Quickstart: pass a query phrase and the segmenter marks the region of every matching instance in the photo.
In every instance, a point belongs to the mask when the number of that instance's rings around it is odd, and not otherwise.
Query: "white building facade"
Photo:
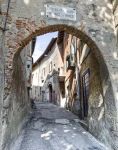
[[[33,66],[32,79],[32,87],[31,98],[35,100],[42,101],[48,101],[52,102],[56,104],[60,104],[60,100],[62,99],[64,91],[62,91],[60,89],[60,83],[63,82],[64,82],[64,72],[63,53],[63,33],[59,33],[58,36],[58,38],[53,38],[46,49],[42,56],[35,62]],[[64,90],[64,88],[62,89]]]

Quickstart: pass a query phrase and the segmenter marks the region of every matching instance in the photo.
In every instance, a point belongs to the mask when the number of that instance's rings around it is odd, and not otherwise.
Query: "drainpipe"
[[[9,12],[10,4],[11,0],[8,0],[7,10],[6,15],[4,26],[5,27],[0,27],[0,31],[1,29],[4,33],[7,29],[6,28],[8,16]]]

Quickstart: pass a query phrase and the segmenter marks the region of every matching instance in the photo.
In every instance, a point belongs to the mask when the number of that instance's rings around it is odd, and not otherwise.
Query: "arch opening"
[[[98,98],[100,101],[101,98],[101,102],[99,101],[99,104],[97,104],[98,110],[101,106],[103,107],[99,110],[97,111],[100,111],[99,116],[96,118],[99,123],[100,120],[100,123],[93,126],[96,120],[91,117],[93,116],[90,116],[96,107],[93,107],[93,109],[91,105],[91,113],[85,112],[85,110],[84,109],[83,114],[79,115],[83,118],[83,115],[85,118],[88,117],[86,120],[87,122],[88,128],[92,134],[93,133],[98,139],[102,138],[102,141],[107,144],[109,143],[107,142],[111,139],[110,136],[111,132],[109,130],[107,126],[109,126],[112,128],[114,128],[111,123],[111,121],[109,117],[107,117],[107,116],[109,112],[111,116],[112,114],[112,118],[115,118],[116,116],[112,111],[114,107],[114,111],[116,108],[114,101],[112,88],[108,70],[102,54],[100,50],[94,41],[83,31],[72,26],[65,25],[61,24],[57,25],[52,25],[38,29],[33,32],[27,37],[20,42],[18,47],[14,54],[13,60],[13,82],[15,82],[14,79],[17,81],[18,82],[14,84],[16,85],[20,85],[19,80],[16,80],[18,78],[14,78],[15,76],[16,76],[20,78],[20,75],[16,74],[19,73],[19,68],[16,64],[21,61],[19,57],[20,54],[22,50],[34,37],[38,36],[51,32],[59,31],[60,32],[64,32],[68,34],[78,38],[79,39],[89,47],[91,51],[91,57],[94,57],[94,61],[92,61],[92,63],[96,63],[91,67],[96,68],[96,70],[95,74],[98,75],[99,73],[99,77],[100,81],[95,81],[100,85],[101,89],[100,88],[101,96],[98,92],[97,98],[95,96],[95,100],[96,99]],[[113,106],[112,110],[109,106],[109,101],[107,104],[107,100],[109,96],[109,94],[112,95],[111,98]],[[101,129],[102,126],[103,128],[101,135],[95,132],[95,130],[91,128],[96,128],[97,126],[98,133]],[[52,102],[52,88],[53,87],[49,86],[50,94],[50,98]],[[80,69],[81,70],[80,73],[82,77],[82,82],[84,78],[85,78],[83,72],[85,71]],[[103,130],[107,131],[109,133],[106,135],[102,134]],[[90,98],[89,96],[90,99],[94,97],[96,93],[94,93]],[[72,102],[71,101],[71,106],[77,105]],[[91,86],[90,90],[93,90],[94,86],[93,87]],[[99,91],[99,87],[98,90],[96,87],[96,92]],[[73,111],[73,108],[70,108],[71,111]],[[107,87],[106,92],[104,89]],[[13,103],[14,102],[11,102],[11,106]],[[11,93],[13,92],[11,89]],[[89,108],[87,108],[88,110],[89,112]],[[16,87],[15,88],[17,91]],[[76,92],[75,95],[76,97]],[[84,115],[85,113],[85,117]]]

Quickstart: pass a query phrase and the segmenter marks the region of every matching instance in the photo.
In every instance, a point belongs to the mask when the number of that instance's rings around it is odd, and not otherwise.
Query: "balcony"
[[[75,68],[75,55],[73,54],[71,54],[67,56],[66,61],[66,66],[67,70],[74,70]]]

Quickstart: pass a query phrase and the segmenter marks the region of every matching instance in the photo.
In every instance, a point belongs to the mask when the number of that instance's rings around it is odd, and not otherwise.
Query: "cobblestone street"
[[[18,138],[15,142],[11,147],[10,150],[107,150],[107,148],[105,147],[86,131],[83,129],[79,123],[79,119],[74,115],[70,112],[62,108],[60,108],[50,103],[37,103],[36,105],[36,109],[34,109],[29,118],[27,124]]]

